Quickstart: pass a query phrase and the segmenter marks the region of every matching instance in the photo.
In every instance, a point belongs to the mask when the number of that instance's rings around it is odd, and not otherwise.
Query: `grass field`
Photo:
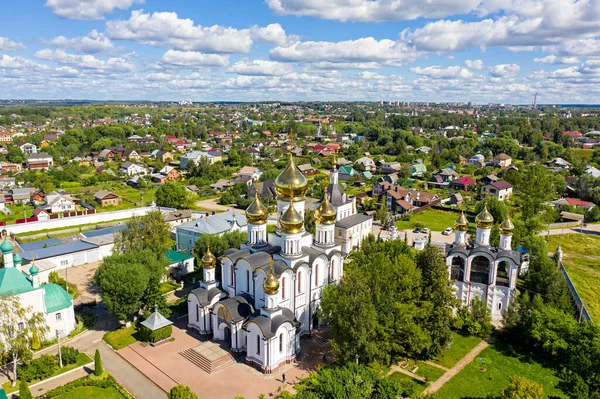
[[[460,214],[433,209],[430,209],[410,216],[410,220],[401,220],[396,223],[396,227],[401,230],[410,229],[414,229],[417,225],[429,228],[433,231],[443,231],[449,227],[453,227],[455,221]],[[474,220],[470,220],[471,224]]]
[[[0,221],[6,222],[8,224],[14,224],[15,220],[24,218],[24,209],[23,205],[6,205],[6,208],[10,209],[12,213],[8,215],[3,214],[5,213],[0,212]],[[26,205],[25,210],[26,216],[29,218],[33,216],[34,207],[30,205]]]
[[[482,339],[475,337],[467,337],[457,333],[453,333],[451,345],[436,357],[433,361],[434,362],[448,368],[452,367],[472,349],[480,343]]]
[[[594,320],[600,320],[600,298],[598,294],[598,288],[600,285],[600,237],[595,235],[574,233],[565,235],[556,235],[550,236],[550,240],[548,246],[549,251],[553,252],[557,247],[559,242],[563,251],[563,263],[571,279],[590,314]]]
[[[132,325],[129,327],[123,327],[119,329],[112,331],[106,333],[103,338],[113,349],[118,350],[138,341],[137,336],[136,338],[137,332],[136,326]]]
[[[75,388],[70,391],[63,394],[55,397],[57,399],[98,399],[100,398],[105,399],[124,399],[125,397],[113,387],[106,388],[106,389],[97,387],[89,386],[83,386]]]
[[[425,383],[422,382],[412,378],[409,376],[404,374],[397,371],[386,377],[393,380],[395,380],[408,381],[410,385],[414,388],[415,392],[416,396],[417,395],[423,392],[429,384]]]
[[[445,370],[439,368],[425,363],[421,361],[417,361],[416,364],[418,367],[416,374],[420,376],[425,378],[427,382],[431,382],[436,380],[442,376],[445,372]]]
[[[466,398],[475,399],[479,398],[484,399],[489,393],[497,395],[501,389],[508,385],[511,376],[521,376],[543,385],[545,395],[563,398],[567,398],[557,387],[559,380],[554,370],[547,368],[536,362],[528,359],[520,359],[504,352],[498,343],[486,349],[474,360],[469,364],[458,374],[444,385],[435,395],[435,399],[455,399]],[[484,358],[484,362],[479,361]]]

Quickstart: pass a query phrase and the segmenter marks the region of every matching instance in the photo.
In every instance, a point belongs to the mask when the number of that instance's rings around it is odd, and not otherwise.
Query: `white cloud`
[[[413,61],[418,57],[418,53],[402,42],[385,39],[379,41],[371,37],[354,40],[335,42],[317,42],[313,41],[297,42],[286,47],[279,46],[270,51],[270,58],[276,61],[310,63],[324,62],[335,63],[365,63],[376,62],[388,65],[404,65]]]
[[[545,57],[538,57],[534,58],[534,61],[538,63],[549,64],[555,64],[553,65],[562,64],[574,64],[580,62],[579,58],[571,56],[572,57],[561,57],[554,55],[549,55]]]
[[[229,56],[217,54],[206,54],[201,52],[169,50],[163,55],[162,60],[164,63],[176,66],[195,67],[226,67],[229,63]]]
[[[476,59],[478,60],[467,60],[466,59],[465,64],[468,68],[473,69],[479,70],[483,69],[483,61],[480,59]]]
[[[91,55],[79,55],[67,53],[63,50],[58,50],[45,49],[37,51],[34,56],[39,59],[54,61],[64,65],[68,65],[83,69],[109,73],[118,72],[133,72],[135,69],[135,63],[132,61],[125,58],[110,58],[106,60],[101,60]]]
[[[11,57],[11,56],[4,54],[0,55],[0,69],[33,69],[40,70],[49,69],[49,67],[45,65],[37,63],[28,59],[18,56]]]
[[[0,37],[0,51],[13,51],[20,50],[25,48],[25,46],[21,43],[16,42],[4,37]]]
[[[111,51],[115,49],[114,44],[104,34],[100,33],[96,30],[92,30],[87,36],[77,37],[68,39],[64,36],[57,36],[49,40],[43,41],[45,44],[53,46],[67,48],[82,53],[87,53],[92,54]]]
[[[274,45],[284,45],[291,41],[294,41],[298,39],[296,36],[289,37],[285,31],[279,23],[273,23],[275,24],[270,24],[265,27],[254,26],[250,28],[251,35],[254,40]]]
[[[168,81],[172,79],[172,75],[167,73],[151,73],[146,76],[146,79],[150,81]]]
[[[367,22],[413,20],[420,17],[429,18],[439,18],[451,15],[468,13],[474,10],[479,4],[480,0],[437,0],[421,1],[391,0],[305,0],[266,0],[267,5],[277,14],[282,15],[306,16],[330,20]]]
[[[67,19],[88,20],[94,20],[103,19],[105,14],[111,13],[116,9],[120,9],[124,10],[129,8],[136,3],[143,3],[144,0],[47,0],[45,6],[50,8],[54,14]]]
[[[208,27],[194,24],[194,20],[179,18],[175,12],[162,12],[146,13],[142,10],[134,10],[128,20],[113,20],[106,23],[107,29],[105,34],[112,39],[136,41],[140,43],[157,47],[171,47],[178,50],[197,51],[216,53],[248,53],[253,43],[253,34],[258,40],[269,41],[282,41],[281,32],[275,23],[264,28],[256,27],[240,30],[234,28],[215,25]]]
[[[501,64],[495,66],[491,68],[490,74],[495,77],[500,77],[513,76],[518,74],[520,70],[520,66],[516,64]]]
[[[356,69],[360,70],[365,69],[379,69],[383,66],[375,62],[332,62],[324,61],[322,62],[317,62],[310,65],[313,69],[330,70],[339,70]]]
[[[271,61],[261,60],[240,60],[231,66],[227,71],[237,73],[238,75],[259,76],[278,76],[287,74],[293,72],[293,67],[289,64]]]
[[[427,67],[421,67],[411,68],[411,71],[416,74],[433,78],[442,79],[455,78],[466,79],[470,79],[476,76],[472,72],[465,68],[458,66],[443,67],[439,66],[431,66]]]

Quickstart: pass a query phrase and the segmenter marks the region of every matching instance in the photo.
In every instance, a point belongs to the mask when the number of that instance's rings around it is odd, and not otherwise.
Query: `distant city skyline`
[[[169,2],[162,0],[4,0],[0,5],[0,99],[53,99],[191,101],[334,101],[338,100],[459,102],[531,104],[537,91],[538,103],[597,104],[600,88],[600,11],[594,0],[436,0],[422,1],[390,0],[207,0]]]

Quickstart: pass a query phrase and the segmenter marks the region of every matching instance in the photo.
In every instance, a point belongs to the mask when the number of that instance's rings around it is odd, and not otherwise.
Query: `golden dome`
[[[494,218],[493,217],[489,212],[487,208],[487,204],[484,205],[484,210],[476,216],[475,220],[478,228],[489,229],[491,228],[494,222]]]
[[[206,253],[203,256],[201,260],[202,264],[204,268],[211,269],[215,267],[216,263],[216,257],[211,253],[210,248],[210,239],[209,239]]]
[[[455,229],[461,231],[466,231],[468,227],[468,221],[464,213],[464,211],[462,211],[460,216],[455,220]]]
[[[272,295],[276,295],[278,292],[280,284],[279,283],[278,279],[274,276],[273,271],[273,259],[271,258],[270,257],[269,262],[270,268],[268,277],[264,280],[263,286],[265,294]]]
[[[318,223],[327,225],[334,224],[336,220],[337,214],[336,210],[331,204],[327,193],[325,193],[323,200],[317,209],[316,208],[315,217]]]
[[[274,183],[274,188],[278,198],[286,200],[290,198],[297,200],[304,198],[308,189],[308,184],[306,178],[295,165],[291,152],[290,154],[290,158],[288,163],[284,170],[279,174]]]
[[[255,186],[255,197],[253,201],[250,205],[246,210],[245,213],[248,223],[258,225],[267,223],[268,214],[268,210],[262,203],[258,195],[258,188],[259,187]]]
[[[501,234],[508,236],[512,235],[515,227],[514,225],[508,216],[507,217],[500,226]]]
[[[304,221],[301,214],[296,210],[294,206],[291,197],[290,199],[290,204],[288,208],[281,216],[279,222],[283,233],[291,234],[295,234],[300,233],[303,229],[303,223]]]

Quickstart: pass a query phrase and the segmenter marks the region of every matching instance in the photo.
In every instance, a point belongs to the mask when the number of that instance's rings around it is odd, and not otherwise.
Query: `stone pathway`
[[[483,350],[489,346],[489,342],[483,341],[476,346],[464,357],[459,361],[450,369],[438,379],[430,384],[430,385],[426,390],[425,388],[424,394],[433,394],[438,390],[447,382],[453,377],[460,372],[463,368],[477,357]]]

